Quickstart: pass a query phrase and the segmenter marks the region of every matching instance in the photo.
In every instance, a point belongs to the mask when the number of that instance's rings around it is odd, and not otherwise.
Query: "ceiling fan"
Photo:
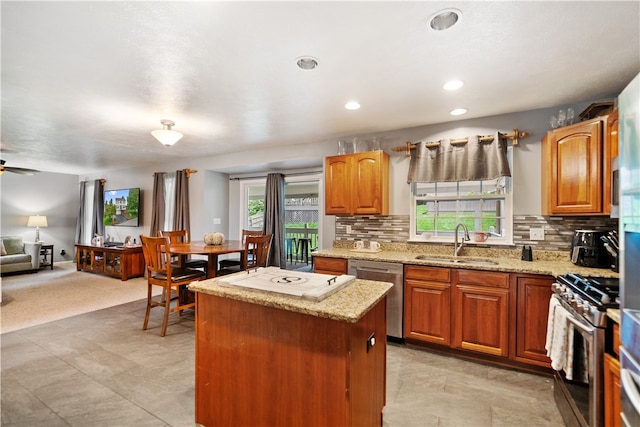
[[[5,166],[5,160],[0,160],[0,175],[4,173],[5,171],[19,174],[28,175],[34,175],[35,173],[39,173],[40,171],[33,169],[23,168],[17,167]]]

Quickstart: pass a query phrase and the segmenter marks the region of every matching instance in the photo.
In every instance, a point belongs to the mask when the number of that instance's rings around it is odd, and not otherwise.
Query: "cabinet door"
[[[120,276],[121,272],[121,258],[120,254],[114,252],[108,251],[110,252],[105,252],[105,261],[104,272],[111,275]]]
[[[508,337],[509,289],[472,285],[459,285],[455,287],[453,347],[499,356],[508,356]]]
[[[351,213],[350,193],[351,188],[350,165],[352,158],[346,155],[327,157],[325,163],[325,214],[330,215]]]
[[[603,173],[602,169],[603,155],[602,120],[598,118],[551,131],[547,135],[543,140],[542,155],[542,175],[549,175],[543,181],[543,215],[558,214],[573,215],[602,213],[603,205],[602,191],[603,183]]]
[[[621,426],[621,419],[620,414],[621,410],[620,399],[620,362],[608,354],[604,354],[604,410],[604,423],[605,427],[617,427]]]
[[[404,337],[450,346],[450,284],[446,283],[405,280],[405,287]]]
[[[355,214],[375,214],[388,215],[388,155],[382,151],[369,151],[371,152],[358,153],[353,156],[353,161],[351,182],[352,212]]]
[[[516,280],[517,307],[516,312],[516,342],[514,359],[523,362],[530,363],[541,366],[550,367],[550,360],[546,355],[545,345],[549,303],[552,294],[551,285],[554,281],[553,277],[542,276],[534,277],[519,276]]]

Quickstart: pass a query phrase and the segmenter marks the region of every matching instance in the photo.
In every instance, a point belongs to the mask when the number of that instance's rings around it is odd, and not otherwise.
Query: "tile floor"
[[[184,315],[182,319],[172,313],[167,337],[159,337],[159,309],[154,312],[150,326],[157,328],[141,331],[145,302],[141,300],[1,335],[1,426],[194,426],[194,324],[192,315]],[[387,404],[384,411],[384,426],[565,426],[553,400],[551,379],[460,360],[396,344],[388,344],[388,359]]]

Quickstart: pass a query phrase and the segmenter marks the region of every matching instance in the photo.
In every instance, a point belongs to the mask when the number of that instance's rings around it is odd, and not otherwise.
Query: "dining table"
[[[185,243],[180,243],[172,244],[170,248],[170,252],[175,254],[180,255],[180,264],[184,265],[185,260],[188,255],[207,255],[208,260],[207,271],[207,278],[212,278],[217,276],[218,266],[218,256],[225,254],[240,253],[241,264],[241,268],[245,269],[244,260],[245,245],[239,240],[230,240],[218,245],[209,245],[202,241],[193,241]]]

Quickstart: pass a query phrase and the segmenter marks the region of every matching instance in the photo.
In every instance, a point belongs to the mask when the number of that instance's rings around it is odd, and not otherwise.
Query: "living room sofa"
[[[41,242],[24,242],[21,236],[7,236],[5,237],[0,237],[0,274],[23,272],[38,272],[40,265],[40,254]]]

